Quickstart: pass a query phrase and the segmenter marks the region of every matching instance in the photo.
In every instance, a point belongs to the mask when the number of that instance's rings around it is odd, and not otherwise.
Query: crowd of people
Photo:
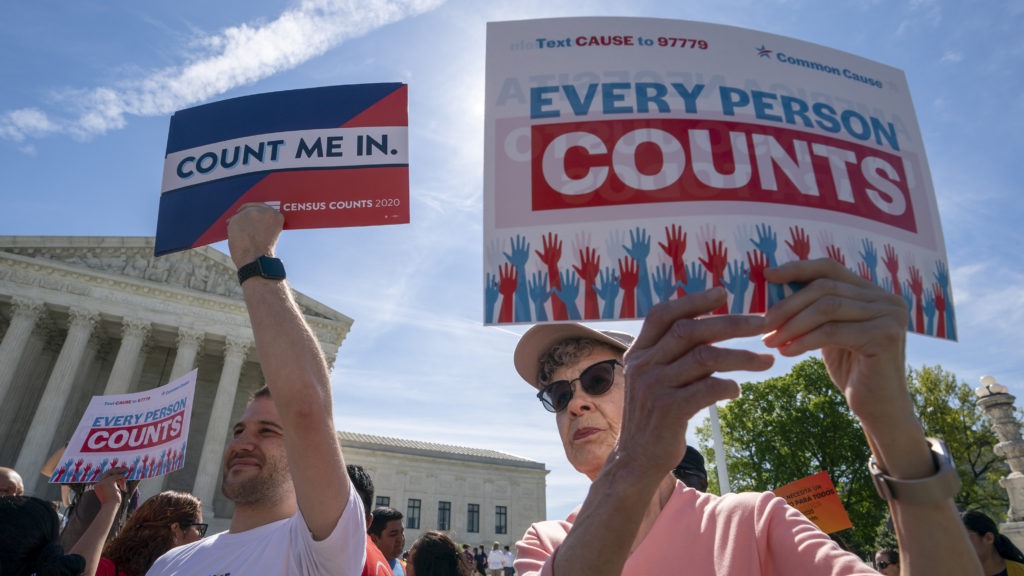
[[[1024,569],[1024,557],[984,514],[958,512],[952,499],[959,487],[939,441],[925,438],[915,417],[904,379],[906,303],[830,260],[794,262],[764,271],[767,281],[803,287],[761,315],[712,315],[727,298],[721,287],[690,294],[651,307],[638,335],[596,330],[581,324],[539,324],[526,331],[515,349],[513,365],[554,418],[567,460],[592,483],[581,505],[563,520],[534,522],[513,551],[496,543],[471,549],[440,530],[424,532],[406,551],[403,516],[397,509],[372,507],[373,483],[364,469],[346,464],[334,427],[332,393],[325,359],[282,274],[280,261],[270,264],[285,217],[265,204],[248,204],[228,224],[229,253],[237,268],[258,271],[240,280],[266,384],[249,401],[223,453],[221,491],[235,506],[227,531],[207,536],[200,502],[189,494],[165,491],[142,502],[112,539],[109,534],[127,490],[124,468],[108,470],[92,488],[100,508],[76,542],[65,550],[59,539],[59,518],[50,503],[24,495],[20,475],[0,468],[0,531],[2,574],[100,574],[114,576],[197,574],[274,574],[394,576],[633,575],[668,574],[934,574],[1015,575]],[[686,424],[700,409],[738,394],[738,385],[721,374],[736,370],[759,371],[771,367],[773,356],[720,345],[731,338],[761,336],[763,344],[787,357],[817,349],[869,439],[872,475],[890,511],[900,549],[878,551],[873,565],[842,549],[803,515],[770,493],[708,494],[702,457],[685,443]]]

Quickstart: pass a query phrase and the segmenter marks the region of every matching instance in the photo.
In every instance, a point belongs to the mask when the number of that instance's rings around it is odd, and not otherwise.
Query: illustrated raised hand
[[[688,278],[687,282],[683,287],[687,294],[693,294],[707,290],[707,274],[704,267],[699,262],[690,262],[688,269]]]
[[[804,229],[799,226],[791,226],[789,229],[791,240],[786,241],[786,244],[799,260],[807,260],[810,253],[810,240]]]
[[[778,261],[776,257],[777,245],[777,236],[771,226],[766,223],[762,223],[756,227],[757,239],[752,241],[755,247],[763,253],[767,259],[767,263],[769,268],[777,267]],[[767,306],[770,307],[784,298],[784,286],[768,282],[766,286],[767,300]]]
[[[525,267],[530,255],[530,245],[525,236],[518,235],[512,239],[511,253],[503,253],[508,261],[516,268],[517,277],[525,280],[518,284],[515,293],[514,317],[516,322],[530,322],[530,302],[526,280],[528,276]]]
[[[956,335],[955,314],[953,304],[949,292],[949,273],[946,264],[941,260],[936,260],[936,271],[934,274],[935,281],[940,285],[945,306],[941,306],[937,305],[940,315],[945,314],[944,330],[943,335],[954,340],[958,337]]]
[[[766,307],[766,280],[764,274],[765,269],[768,267],[767,257],[761,252],[756,250],[752,252],[748,251],[746,254],[750,272],[750,281],[754,287],[750,304],[749,312],[755,314],[765,313]]]
[[[870,239],[864,238],[862,242],[863,251],[859,253],[863,263],[867,268],[869,275],[866,278],[862,272],[861,276],[878,285],[877,271],[878,257],[877,251],[873,243]]]
[[[728,264],[728,251],[724,246],[724,241],[717,241],[713,240],[705,243],[705,250],[706,258],[699,258],[700,262],[710,274],[712,279],[712,287],[722,286],[724,273],[725,269]],[[714,311],[714,314],[724,314],[728,312],[727,306],[723,305],[722,307]]]
[[[934,321],[936,309],[933,290],[931,288],[924,290],[923,305],[923,312],[926,319],[925,334],[934,334]]]
[[[551,292],[561,288],[561,282],[559,268],[562,251],[562,242],[556,234],[550,232],[542,238],[542,252],[535,252],[540,260],[547,266]],[[565,305],[557,295],[552,293],[551,301],[552,315],[554,320],[566,320],[568,317]]]
[[[858,262],[857,266],[859,276],[866,280],[870,281],[874,283],[876,280],[874,272],[868,265],[863,262]]]
[[[897,295],[901,296],[907,305],[908,315],[908,323],[907,328],[910,332],[914,330],[914,326],[913,315],[909,313],[914,310],[914,297],[910,290],[910,285],[909,281],[904,281],[902,290],[897,290]]]
[[[599,318],[597,295],[594,289],[595,282],[600,270],[600,258],[595,248],[584,248],[579,251],[579,266],[574,265],[573,268],[579,277],[584,289],[584,317],[587,319],[595,319]]]
[[[914,298],[914,328],[917,333],[925,333],[923,305],[922,297],[923,291],[923,281],[919,269],[913,265],[909,267],[909,280],[908,287]]]
[[[730,309],[730,313],[735,314],[744,314],[745,295],[750,283],[746,263],[740,260],[734,260],[728,264],[725,278],[722,284],[731,295],[732,299],[732,304]]]
[[[656,267],[652,279],[652,283],[653,289],[660,302],[664,302],[670,299],[674,291],[678,290],[672,274],[670,265],[665,262]]]
[[[499,291],[502,296],[502,301],[499,314],[499,322],[505,323],[513,321],[513,302],[518,282],[518,272],[509,262],[499,267]]]
[[[671,259],[672,267],[675,276],[674,281],[678,283],[685,283],[687,279],[684,257],[687,244],[687,234],[682,231],[682,227],[673,224],[665,229],[666,239],[666,243],[658,243],[665,254]],[[684,295],[683,290],[680,286],[677,290],[677,297],[681,297]]]
[[[650,252],[651,240],[645,229],[638,227],[634,231],[630,230],[630,246],[623,246],[628,256],[634,260],[638,268],[638,281],[636,289],[637,312],[644,317],[653,304],[653,298],[651,290],[647,261]]]
[[[885,256],[883,259],[883,264],[888,271],[891,279],[895,294],[901,295],[901,285],[898,277],[899,271],[899,260],[894,248],[892,245],[886,244],[884,248],[885,252]]]
[[[544,306],[551,294],[547,287],[548,281],[548,274],[538,271],[533,274],[528,283],[528,288],[531,299],[534,305],[534,316],[538,322],[547,320],[547,314]]]
[[[638,284],[638,265],[631,257],[626,257],[618,261],[620,281],[620,287],[623,293],[623,297],[619,315],[620,318],[636,318],[636,288]]]
[[[777,236],[771,227],[767,223],[763,223],[756,226],[757,240],[751,239],[752,244],[767,257],[769,266],[773,267],[776,266],[775,255],[777,248]]]
[[[485,320],[488,324],[493,323],[494,307],[497,302],[500,292],[497,278],[488,272],[485,276]]]
[[[933,283],[932,293],[934,294],[934,302],[937,313],[937,318],[936,329],[934,333],[937,337],[946,338],[946,299],[944,291],[940,283]]]
[[[827,256],[843,265],[845,268],[846,264],[846,259],[844,254],[842,253],[841,248],[833,244],[827,246],[826,251]],[[870,276],[866,279],[870,280]]]
[[[615,318],[615,304],[619,290],[619,279],[618,274],[614,268],[610,267],[606,267],[599,273],[599,281],[596,290],[603,303],[602,308],[602,318],[609,319]]]
[[[579,291],[579,276],[572,271],[566,268],[561,274],[561,287],[554,290],[556,295],[565,303],[569,319],[574,320],[580,320],[581,318],[576,301]]]

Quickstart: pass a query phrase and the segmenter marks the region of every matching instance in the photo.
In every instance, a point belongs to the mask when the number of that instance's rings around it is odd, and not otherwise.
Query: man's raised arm
[[[284,429],[284,440],[298,506],[314,539],[322,540],[332,533],[349,499],[350,487],[343,458],[334,427],[329,375],[318,341],[305,321],[285,281],[256,275],[241,283],[261,366]],[[263,204],[246,204],[228,223],[229,250],[235,265],[240,268],[255,261],[262,256],[272,256],[284,219],[279,212]]]

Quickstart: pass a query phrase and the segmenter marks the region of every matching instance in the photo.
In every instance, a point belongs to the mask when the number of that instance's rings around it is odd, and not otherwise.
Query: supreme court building
[[[170,475],[142,482],[143,497],[167,488],[188,491],[204,501],[204,515],[218,528],[232,514],[232,505],[219,493],[221,458],[232,424],[238,420],[251,394],[264,384],[248,317],[230,257],[208,246],[154,258],[152,237],[0,237],[0,466],[14,467],[24,478],[26,493],[56,501],[60,491],[38,473],[50,455],[67,443],[92,396],[135,392],[158,387],[198,367],[197,386],[184,468]],[[412,503],[478,508],[478,520],[491,529],[464,533],[493,540],[503,506],[510,537],[518,538],[529,523],[544,518],[545,465],[502,453],[340,433],[348,461],[365,465],[377,484],[397,500],[391,505],[406,513]],[[353,322],[350,318],[296,291],[295,298],[331,365]],[[453,507],[450,531],[462,527]]]

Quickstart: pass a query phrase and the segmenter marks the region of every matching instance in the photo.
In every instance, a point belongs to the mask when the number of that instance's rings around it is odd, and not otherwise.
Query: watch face
[[[262,257],[257,260],[259,264],[260,270],[260,276],[272,279],[282,279],[286,278],[283,263],[280,259],[266,257]]]

